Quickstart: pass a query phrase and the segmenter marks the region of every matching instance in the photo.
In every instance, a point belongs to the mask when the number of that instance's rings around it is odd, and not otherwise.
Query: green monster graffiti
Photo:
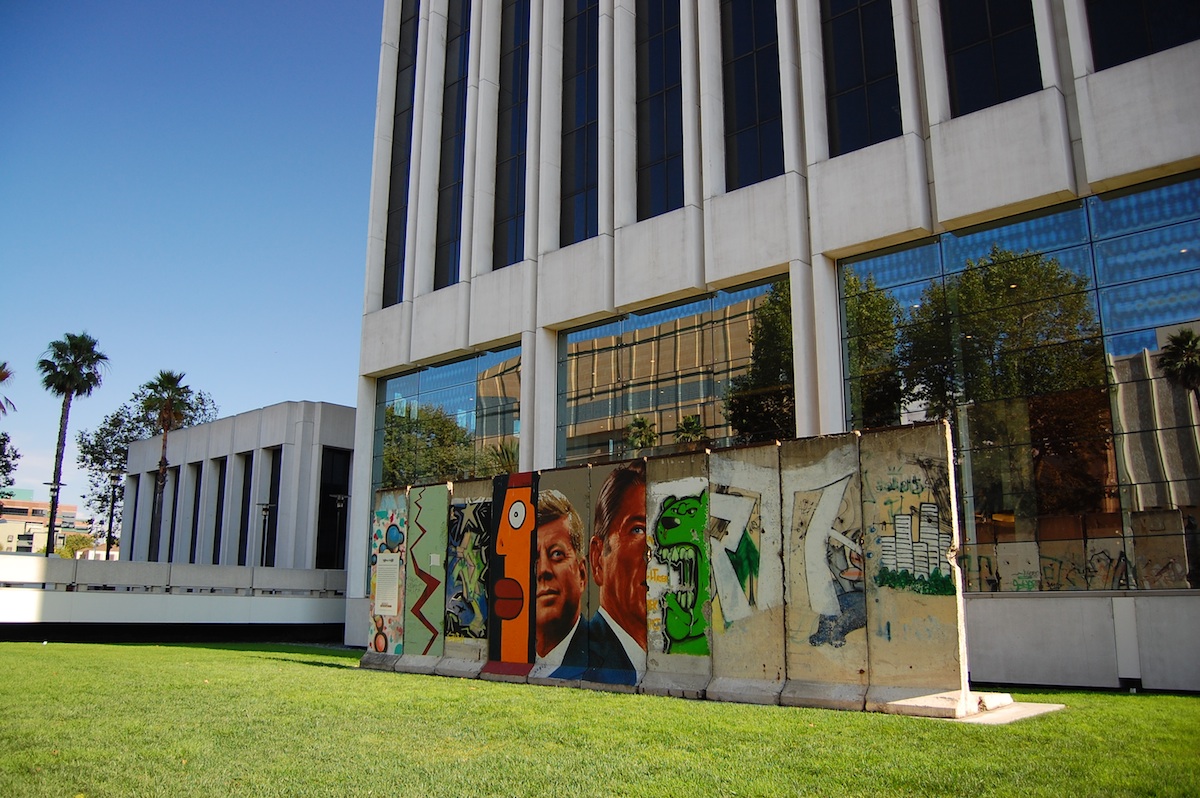
[[[668,497],[664,500],[655,528],[656,558],[670,569],[677,578],[677,587],[664,595],[662,603],[667,654],[709,655],[710,651],[706,633],[709,622],[702,611],[711,598],[709,551],[705,536],[708,514],[708,494],[706,490],[698,496]]]

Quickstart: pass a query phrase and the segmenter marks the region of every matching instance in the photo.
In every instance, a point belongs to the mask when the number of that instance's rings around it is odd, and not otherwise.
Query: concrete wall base
[[[809,681],[787,680],[779,697],[779,704],[786,706],[805,707],[844,710],[861,711],[865,708],[867,686],[857,684],[841,684]]]
[[[712,680],[706,688],[706,697],[711,700],[753,704],[778,705],[784,682],[780,681],[770,681],[751,679],[741,679],[726,677],[719,677]]]

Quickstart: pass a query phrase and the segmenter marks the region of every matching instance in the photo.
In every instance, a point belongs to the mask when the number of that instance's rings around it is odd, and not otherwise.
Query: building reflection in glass
[[[1187,392],[1165,380],[1156,360],[1169,335],[1189,326],[1200,332],[1200,180],[1194,177],[1092,198],[989,227],[969,230],[841,263],[847,408],[851,427],[866,428],[932,417],[948,417],[955,432],[965,537],[964,562],[974,590],[1148,589],[1200,587],[1200,555],[1196,541],[1200,502],[1200,444],[1196,409]]]

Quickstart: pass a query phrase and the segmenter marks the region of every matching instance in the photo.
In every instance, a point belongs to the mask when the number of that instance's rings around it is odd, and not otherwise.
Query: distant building
[[[33,491],[28,489],[9,489],[14,498],[0,499],[0,551],[7,552],[34,553],[47,548],[47,524],[49,513],[49,501],[33,501]],[[77,518],[77,505],[59,504],[57,510],[55,544],[56,549],[64,543],[68,534],[91,534],[91,520]]]
[[[121,535],[123,560],[294,568],[344,568],[355,409],[327,403],[287,402],[169,433],[167,481],[162,499],[163,519],[158,532],[153,529],[152,519],[161,447],[161,436],[132,443],[129,450]]]

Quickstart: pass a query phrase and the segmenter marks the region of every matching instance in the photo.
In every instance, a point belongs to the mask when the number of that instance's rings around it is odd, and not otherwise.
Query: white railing
[[[7,554],[0,553],[0,588],[36,588],[52,591],[112,591],[168,594],[332,597],[345,595],[346,575],[345,570],[295,569],[243,566],[219,566],[141,562],[60,559],[55,557]]]

